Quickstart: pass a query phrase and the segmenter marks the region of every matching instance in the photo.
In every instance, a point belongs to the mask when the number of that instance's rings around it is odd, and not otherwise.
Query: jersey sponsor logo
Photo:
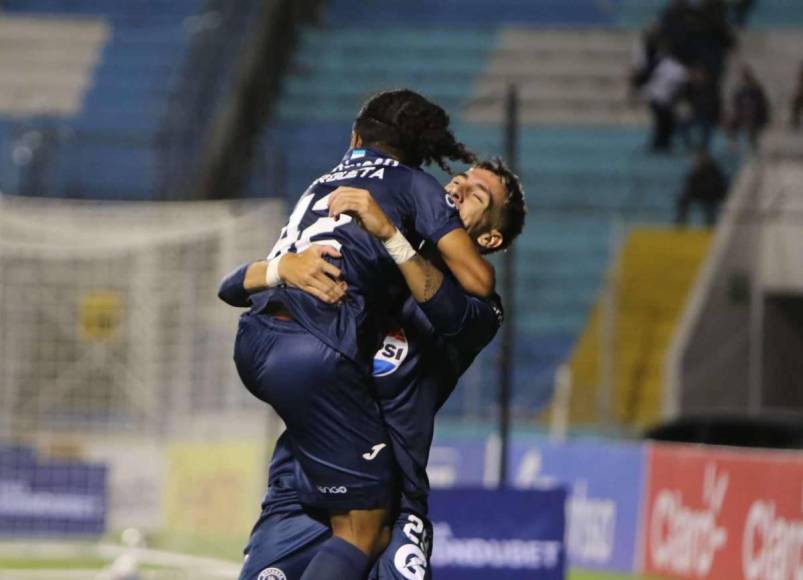
[[[317,486],[318,492],[325,494],[346,494],[348,491],[345,486]]]
[[[261,571],[258,576],[257,580],[287,580],[287,577],[283,571],[278,568],[274,567],[270,567]]]
[[[394,565],[399,573],[406,579],[411,580],[426,580],[427,561],[422,549],[413,544],[405,544],[398,549],[394,556]]]
[[[391,374],[397,370],[405,359],[408,351],[408,344],[405,333],[401,328],[388,333],[385,337],[381,346],[375,355],[373,363],[373,377],[379,377],[386,376]]]
[[[367,152],[363,149],[356,149],[352,151],[350,158],[351,160],[357,159],[364,158]]]
[[[373,446],[370,452],[365,453],[361,456],[366,460],[371,461],[375,458],[382,449],[386,447],[386,443],[382,443]]]

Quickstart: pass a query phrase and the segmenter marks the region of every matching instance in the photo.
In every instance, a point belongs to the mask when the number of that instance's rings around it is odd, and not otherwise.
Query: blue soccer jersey
[[[495,295],[487,299],[480,299],[466,294],[448,275],[438,291],[428,302],[419,304],[409,297],[386,333],[373,361],[373,379],[378,400],[402,478],[403,504],[410,510],[425,514],[427,510],[426,502],[429,486],[426,470],[433,434],[435,415],[453,391],[459,378],[467,369],[481,350],[492,340],[502,323],[504,317],[500,299]],[[247,294],[243,288],[243,281],[247,265],[243,265],[223,280],[220,295],[228,303],[235,306],[247,306]],[[279,440],[271,467],[271,475],[292,471],[293,454]]]
[[[255,312],[261,311],[269,301],[282,303],[300,325],[324,343],[359,364],[367,364],[381,339],[385,324],[385,314],[397,311],[408,292],[396,265],[378,240],[359,226],[352,217],[343,214],[336,219],[328,216],[328,203],[331,192],[339,186],[351,186],[370,190],[376,202],[413,245],[425,240],[434,244],[443,236],[462,225],[456,211],[447,201],[447,193],[436,180],[421,170],[408,167],[378,151],[368,148],[349,150],[341,162],[333,170],[314,181],[297,203],[268,258],[273,259],[287,252],[301,252],[312,243],[329,245],[342,250],[342,258],[336,261],[348,286],[347,298],[339,305],[327,304],[295,288],[283,287],[267,290],[251,297]]]
[[[458,380],[471,364],[477,355],[494,337],[504,318],[500,298],[496,295],[486,300],[466,295],[453,281],[447,278],[438,293],[429,301],[419,305],[411,298],[404,304],[398,326],[388,333],[374,359],[374,382],[383,417],[402,478],[402,508],[426,515],[429,484],[426,471],[433,434],[435,415],[454,390]]]
[[[495,335],[503,320],[502,308],[497,296],[484,300],[466,295],[449,277],[429,302],[418,304],[410,298],[397,315],[397,324],[390,328],[374,358],[373,370],[374,382],[400,476],[402,490],[399,516],[393,527],[391,545],[376,563],[371,578],[381,580],[414,577],[429,578],[428,560],[430,552],[431,531],[426,517],[429,486],[426,469],[433,433],[435,415],[454,389],[458,379]],[[324,518],[300,504],[299,493],[311,486],[295,457],[286,432],[277,442],[269,472],[269,488],[262,506],[262,514],[253,531],[246,550],[248,556],[240,580],[255,580],[266,570],[275,566],[286,574],[288,579],[299,578],[315,552],[330,534]],[[220,297],[233,306],[246,306],[249,300],[243,282],[247,264],[225,278],[220,291]],[[419,523],[418,535],[410,533],[412,523]]]

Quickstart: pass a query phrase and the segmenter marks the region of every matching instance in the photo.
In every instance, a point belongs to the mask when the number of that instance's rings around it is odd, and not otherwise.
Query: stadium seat
[[[10,0],[3,4],[4,11],[16,16],[40,17],[52,21],[52,17],[93,17],[110,23],[111,31],[97,63],[88,80],[88,88],[76,113],[63,119],[65,140],[61,152],[54,162],[52,193],[71,196],[123,199],[141,199],[153,196],[157,177],[153,159],[157,153],[157,135],[167,111],[169,97],[175,88],[191,34],[186,24],[188,18],[203,8],[201,0],[139,0],[128,2],[108,2],[101,0]]]

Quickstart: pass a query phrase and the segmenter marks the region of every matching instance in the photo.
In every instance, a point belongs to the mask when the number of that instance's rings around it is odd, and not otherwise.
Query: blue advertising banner
[[[567,506],[567,547],[570,566],[591,569],[623,571],[635,571],[641,505],[644,498],[647,454],[645,445],[601,440],[581,440],[562,442],[552,442],[545,438],[536,437],[520,438],[512,443],[510,481],[518,488],[555,483],[563,484],[569,487],[570,494]]]
[[[41,460],[29,447],[0,447],[0,535],[17,537],[51,535],[98,535],[104,533],[107,499],[105,466],[69,460]]]
[[[430,500],[430,514],[434,534],[432,560],[433,576],[440,580],[561,580],[565,577],[566,557],[564,546],[566,490],[560,486],[543,489],[517,490],[454,489],[433,491]]]
[[[480,487],[486,485],[485,476],[490,470],[486,466],[485,456],[489,453],[490,439],[484,436],[466,435],[457,437],[453,436],[436,436],[430,455],[427,470],[432,487],[448,488],[456,486],[469,487]],[[490,471],[495,473],[499,467],[495,467]]]

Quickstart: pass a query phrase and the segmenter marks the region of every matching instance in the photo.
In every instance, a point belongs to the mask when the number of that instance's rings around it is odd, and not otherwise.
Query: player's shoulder
[[[417,191],[428,191],[443,192],[444,188],[436,178],[420,168],[409,168],[411,175],[411,186]]]

